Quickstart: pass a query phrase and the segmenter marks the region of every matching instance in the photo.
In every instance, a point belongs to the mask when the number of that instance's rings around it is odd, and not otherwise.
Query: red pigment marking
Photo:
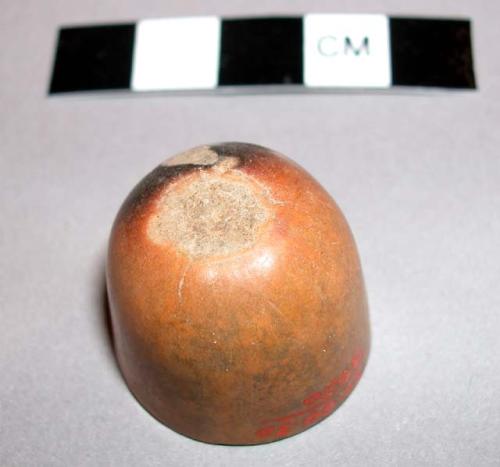
[[[281,425],[278,429],[277,433],[275,434],[279,437],[283,437],[288,435],[291,429],[291,427],[287,425]]]
[[[303,404],[305,405],[309,405],[315,402],[316,402],[322,398],[322,392],[314,392],[305,399],[304,398]]]
[[[358,350],[352,358],[351,362],[351,366],[356,369],[361,368],[363,360],[363,352],[360,350]]]
[[[338,375],[331,380],[321,391],[316,391],[310,394],[303,400],[303,404],[306,408],[302,410],[293,412],[281,417],[266,420],[262,422],[264,426],[256,431],[255,435],[259,438],[277,438],[286,436],[292,432],[294,426],[296,430],[300,426],[307,427],[316,423],[321,419],[329,415],[336,407],[340,401],[347,397],[361,377],[364,358],[364,352],[360,349],[353,356],[348,366]]]
[[[330,400],[323,405],[322,409],[323,413],[327,415],[333,411],[336,405],[336,403],[334,400]]]
[[[260,438],[266,438],[273,435],[276,430],[276,427],[272,426],[269,426],[261,428],[256,432],[256,436]]]

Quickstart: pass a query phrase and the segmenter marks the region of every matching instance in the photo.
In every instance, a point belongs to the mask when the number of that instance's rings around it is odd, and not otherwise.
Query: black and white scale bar
[[[292,85],[306,89],[351,88],[390,88],[396,86],[413,86],[475,89],[470,20],[389,17],[384,15],[309,14],[304,16],[225,19],[216,16],[157,19],[146,20],[128,24],[64,28],[60,30],[50,89],[50,94],[77,91],[113,90],[150,91],[215,90],[229,86]]]

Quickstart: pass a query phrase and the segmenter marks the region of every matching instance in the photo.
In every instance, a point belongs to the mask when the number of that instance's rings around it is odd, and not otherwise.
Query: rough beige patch
[[[167,166],[172,166],[192,164],[199,165],[211,165],[215,164],[218,160],[218,156],[216,152],[210,149],[209,146],[200,146],[189,150],[176,155],[166,160],[162,165]]]
[[[259,187],[246,178],[225,177],[217,171],[209,174],[204,173],[182,182],[178,188],[174,187],[165,193],[158,203],[158,211],[150,220],[148,226],[148,235],[156,243],[170,242],[190,256],[199,257],[214,255],[227,255],[249,247],[255,243],[261,226],[269,219],[270,215],[259,192]]]
[[[234,168],[238,165],[239,161],[240,160],[236,157],[228,156],[222,156],[214,166],[213,169],[217,172],[222,174]]]

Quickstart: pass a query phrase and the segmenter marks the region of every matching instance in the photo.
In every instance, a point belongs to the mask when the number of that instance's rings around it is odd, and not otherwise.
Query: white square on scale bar
[[[136,27],[131,86],[133,91],[175,90],[198,89],[211,89],[217,87],[219,65],[221,21],[219,17],[188,17],[184,18],[152,19],[140,21]]]
[[[391,86],[392,79],[390,54],[389,21],[388,17],[384,15],[366,14],[309,14],[304,17],[304,84],[309,87],[347,87],[386,88]]]

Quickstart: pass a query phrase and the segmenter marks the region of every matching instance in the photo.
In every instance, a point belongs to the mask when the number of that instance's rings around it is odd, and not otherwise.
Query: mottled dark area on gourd
[[[237,157],[240,161],[238,167],[240,168],[252,162],[253,160],[268,157],[270,154],[270,150],[262,146],[246,143],[229,142],[211,145],[208,147],[215,152],[221,157]]]
[[[190,164],[184,164],[174,166],[160,165],[142,179],[135,187],[126,199],[121,208],[119,215],[120,218],[131,216],[136,212],[159,190],[163,187],[171,183],[178,178],[199,170],[205,170],[213,166],[212,165]],[[240,168],[248,164],[253,160],[257,158],[266,158],[269,154],[269,150],[261,146],[251,144],[230,142],[208,146],[212,151],[216,152],[219,157],[234,157],[239,159],[239,163],[237,167]]]
[[[124,202],[117,217],[122,218],[130,216],[137,212],[139,212],[141,208],[158,190],[174,181],[178,177],[186,175],[196,170],[201,166],[191,165],[167,166],[158,166],[141,180],[133,189]]]

